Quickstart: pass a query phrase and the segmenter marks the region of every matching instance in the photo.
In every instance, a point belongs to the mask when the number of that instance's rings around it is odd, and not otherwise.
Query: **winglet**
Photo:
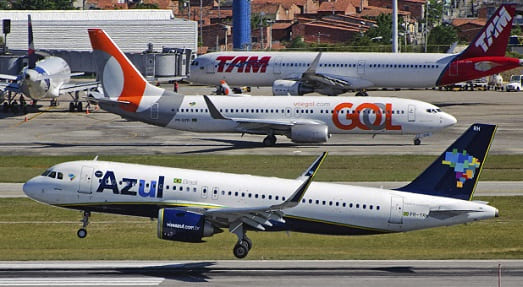
[[[221,114],[221,113],[211,101],[208,97],[209,96],[203,95],[204,99],[208,107],[212,118],[215,119],[228,120],[230,119],[226,117]]]
[[[320,51],[313,61],[309,67],[304,73],[305,74],[315,74],[316,72],[317,67],[321,57],[322,53],[321,51]]]
[[[284,202],[280,204],[271,206],[271,210],[279,210],[287,208],[291,208],[297,206],[302,199],[305,193],[312,182],[312,181],[315,176],[317,171],[327,156],[328,152],[324,152],[318,157],[316,159],[309,167],[298,179],[302,179],[304,181],[293,194]]]

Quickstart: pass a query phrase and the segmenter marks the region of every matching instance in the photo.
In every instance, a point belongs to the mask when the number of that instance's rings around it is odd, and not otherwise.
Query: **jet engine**
[[[180,209],[172,208],[164,208],[159,210],[158,217],[158,237],[161,239],[176,241],[191,242],[202,242],[202,237],[208,237],[213,235],[213,234],[222,232],[223,231],[217,228],[211,223],[205,220],[205,217],[201,214],[196,213]]]
[[[298,143],[322,143],[327,141],[330,136],[327,125],[316,124],[318,125],[296,125],[292,126],[290,134],[290,138],[293,142]]]
[[[285,96],[289,95],[294,96],[300,96],[305,94],[314,92],[314,89],[310,87],[303,85],[303,83],[297,81],[287,80],[275,80],[272,87],[273,95],[278,96]]]

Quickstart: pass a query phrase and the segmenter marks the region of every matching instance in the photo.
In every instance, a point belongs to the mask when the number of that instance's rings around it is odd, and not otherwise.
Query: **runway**
[[[260,144],[264,136],[215,133],[193,133],[152,126],[139,122],[130,122],[115,115],[100,110],[89,113],[70,113],[66,111],[70,99],[63,97],[60,107],[50,109],[47,102],[42,102],[43,106],[36,112],[25,115],[0,114],[0,129],[2,133],[0,140],[0,154],[59,155],[150,154],[192,154],[196,153],[229,154],[300,154],[315,155],[328,150],[332,155],[341,154],[347,155],[360,154],[439,154],[472,124],[478,122],[498,124],[498,129],[490,154],[523,154],[523,117],[519,116],[523,108],[522,93],[483,91],[452,92],[429,90],[404,90],[400,91],[371,91],[370,96],[404,97],[430,102],[439,106],[445,111],[454,115],[458,120],[458,124],[442,132],[423,139],[420,147],[412,144],[413,135],[333,135],[326,144],[314,145],[296,145],[287,138],[280,136],[276,146],[268,148]],[[187,94],[209,94],[213,88],[183,86],[181,92]],[[270,88],[254,89],[252,95],[270,95]]]
[[[23,262],[0,262],[0,286],[214,286],[366,286],[370,287],[381,286],[395,287],[416,286],[432,287],[451,286],[498,286],[499,281],[503,287],[520,286],[523,281],[523,260],[464,260],[420,261],[405,260],[393,261],[275,261],[271,260],[263,261],[215,261],[202,261],[173,262],[167,261],[77,261]]]

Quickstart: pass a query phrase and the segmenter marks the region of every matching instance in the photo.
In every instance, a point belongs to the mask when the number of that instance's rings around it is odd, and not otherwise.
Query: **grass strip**
[[[227,231],[206,239],[207,243],[186,243],[160,240],[156,236],[156,221],[135,217],[93,213],[88,229],[89,235],[84,239],[76,238],[76,230],[80,227],[81,212],[63,209],[41,204],[25,198],[0,198],[0,260],[204,260],[235,259],[231,250],[237,238]],[[292,232],[249,232],[249,236],[255,243],[247,259],[439,259],[523,259],[523,238],[518,230],[523,230],[523,196],[514,197],[481,197],[480,200],[488,201],[500,210],[501,217],[470,224],[393,234],[366,236],[334,236],[307,234]]]

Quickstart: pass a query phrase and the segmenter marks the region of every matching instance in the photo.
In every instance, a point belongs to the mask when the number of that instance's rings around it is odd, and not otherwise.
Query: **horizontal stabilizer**
[[[437,218],[435,219],[443,220],[461,215],[476,212],[480,212],[476,210],[431,210],[428,215],[428,217]]]

